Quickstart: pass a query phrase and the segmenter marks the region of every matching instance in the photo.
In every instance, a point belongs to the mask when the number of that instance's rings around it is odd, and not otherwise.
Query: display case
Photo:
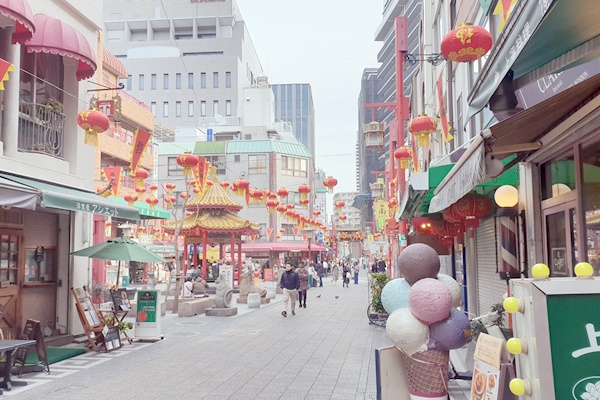
[[[36,247],[38,248],[25,248],[25,261],[24,284],[54,283],[56,279],[56,249],[52,248]]]

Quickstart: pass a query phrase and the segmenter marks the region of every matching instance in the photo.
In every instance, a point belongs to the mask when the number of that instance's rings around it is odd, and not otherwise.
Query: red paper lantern
[[[143,186],[143,182],[141,187],[136,187],[134,190],[141,195],[142,194],[146,192],[146,188]]]
[[[129,206],[134,206],[134,202],[136,202],[139,198],[140,197],[136,194],[127,194],[124,196],[124,200],[127,201],[127,202]]]
[[[345,221],[347,218],[347,216],[345,215],[340,215],[339,218],[341,221]]]
[[[315,210],[314,212],[313,210],[313,214],[315,217],[319,217],[321,215],[321,211],[319,210]]]
[[[283,228],[278,231],[282,234],[286,233],[285,232],[285,228],[284,230]]]
[[[291,209],[287,209],[287,211],[285,211],[285,215],[286,219],[292,219],[294,215],[294,211]]]
[[[279,199],[287,198],[289,194],[289,192],[288,190],[284,188],[280,188],[279,190],[278,188],[277,195],[281,198]]]
[[[169,195],[172,195],[175,188],[176,188],[176,184],[172,183],[167,183],[166,182],[165,187],[167,190]]]
[[[287,209],[294,209],[295,207],[295,205],[290,203],[285,205]]]
[[[446,59],[455,62],[469,62],[477,60],[485,55],[492,48],[492,38],[491,34],[481,27],[469,23],[465,23],[460,25],[455,29],[446,34],[441,43],[441,52]]]
[[[465,226],[463,218],[458,215],[455,211],[454,207],[451,206],[444,210],[442,214],[443,218],[454,225],[454,229],[457,235],[461,234],[465,232]]]
[[[179,196],[180,196],[180,198],[185,200],[186,199],[188,198],[188,193],[186,192],[181,192]]]
[[[210,187],[211,186],[213,185],[213,181],[209,180],[208,179],[205,183],[206,185]]]
[[[224,181],[220,183],[223,188],[226,189],[230,187],[230,183],[228,181]]]
[[[429,146],[429,135],[434,132],[437,128],[437,120],[424,114],[420,114],[418,117],[413,119],[409,122],[407,127],[409,131],[417,137],[419,146],[424,147]]]
[[[144,180],[148,178],[149,174],[145,169],[139,168],[134,172],[134,177],[136,181],[136,188],[139,188],[144,187]]]
[[[273,192],[269,192],[268,194],[268,198],[276,200],[277,198],[277,194]]]
[[[307,209],[308,205],[310,202],[310,200],[308,199],[300,199],[299,202],[302,206],[303,209]]]
[[[412,152],[411,148],[406,146],[401,146],[403,147],[399,147],[394,153],[394,156],[396,160],[398,160],[399,164],[399,168],[403,169],[407,169],[409,166],[409,161],[411,160],[412,156]]]
[[[279,205],[279,201],[273,199],[269,199],[266,203],[266,206],[268,210],[269,214],[272,214],[278,206]]]
[[[200,193],[201,192],[199,188],[197,187],[196,186],[193,190],[193,191],[196,195]]]
[[[177,163],[183,168],[184,176],[186,179],[191,176],[193,176],[193,172],[192,168],[198,165],[199,159],[198,157],[190,153],[185,153],[177,157]]]
[[[237,196],[245,196],[246,202],[247,205],[249,201],[249,192],[250,186],[248,181],[241,179],[239,179],[235,181],[233,185],[232,190]]]
[[[431,229],[432,233],[442,238],[453,237],[455,234],[455,230],[453,224],[443,219],[439,219],[431,221]]]
[[[145,199],[146,203],[149,204],[150,208],[150,209],[154,209],[155,205],[159,202],[158,198],[157,198],[154,196],[150,196]]]
[[[175,204],[177,200],[176,197],[172,196],[164,196],[165,201],[168,209],[172,209],[174,204]]]
[[[85,130],[85,134],[84,143],[92,146],[97,147],[98,143],[98,138],[97,134],[106,131],[110,125],[110,120],[105,114],[95,109],[88,109],[90,110],[85,110],[79,113],[77,117],[77,123],[81,128]]]
[[[482,195],[471,193],[466,195],[451,206],[456,214],[464,218],[465,226],[468,228],[477,228],[479,225],[479,219],[492,211],[492,203],[490,199]],[[474,235],[472,231],[470,235]]]
[[[138,233],[146,233],[146,227],[144,226],[139,226],[137,229]]]
[[[287,211],[287,207],[285,205],[279,204],[276,208],[276,209],[279,213],[280,216],[283,217],[285,212]]]
[[[342,208],[345,206],[345,202],[340,200],[339,200],[334,203],[336,204],[334,204],[338,211],[338,212],[342,212]]]
[[[280,235],[276,235],[275,238],[277,241],[281,239],[281,236]]]
[[[328,188],[328,193],[333,193],[333,188],[338,184],[338,180],[336,178],[329,176],[323,181],[323,185]]]
[[[301,195],[301,199],[308,199],[308,193],[312,192],[311,191],[311,187],[307,185],[300,185],[298,189],[298,191]]]
[[[264,193],[262,190],[254,189],[250,189],[250,195],[252,198],[254,203],[258,203],[262,201],[264,197]]]
[[[158,185],[156,184],[151,184],[149,185],[149,189],[150,189],[152,194],[155,194],[158,189]]]
[[[396,213],[398,204],[398,201],[396,197],[392,197],[388,202],[388,207],[390,210],[390,214],[393,215]]]

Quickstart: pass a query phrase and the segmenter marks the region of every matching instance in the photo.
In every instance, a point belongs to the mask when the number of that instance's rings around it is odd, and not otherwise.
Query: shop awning
[[[33,13],[27,1],[28,0],[0,0],[0,14],[1,14],[15,21],[15,30],[12,35],[12,44],[28,42],[33,37],[35,30],[34,18]]]
[[[468,98],[469,108],[466,116],[468,120],[487,105],[492,96],[509,70],[513,70],[513,81],[531,74],[524,83],[535,81],[539,77],[564,70],[598,57],[600,53],[597,43],[600,32],[600,2],[596,0],[550,0],[546,2],[535,0],[520,0],[516,4],[503,31],[496,41],[484,66]],[[540,74],[533,73],[540,68]]]
[[[442,182],[436,188],[428,212],[437,212],[441,211],[481,184],[488,180],[485,164],[486,147],[490,149],[489,153],[495,157],[502,158],[512,155],[511,165],[524,159],[533,152],[549,144],[554,138],[545,139],[541,137],[562,122],[568,117],[596,98],[600,93],[600,73],[512,117],[489,128],[476,137],[458,161],[452,168]]]
[[[134,202],[134,207],[139,211],[140,219],[169,219],[173,216],[170,212],[160,207],[156,206],[152,210],[147,203],[139,201]],[[127,201],[122,198],[109,197],[107,200],[112,201],[121,205],[127,205]]]
[[[80,211],[132,220],[136,220],[140,219],[138,210],[132,207],[126,206],[122,206],[112,201],[102,198],[94,193],[88,192],[78,189],[66,187],[5,174],[0,174],[0,177],[38,190],[42,194],[41,207],[55,208],[73,211]]]
[[[38,193],[36,190],[29,187],[4,178],[0,178],[0,206],[5,207],[14,207],[32,210],[35,210],[38,199]]]
[[[308,252],[308,243],[296,243],[274,242],[256,242],[254,243],[242,243],[242,252],[250,253],[255,252],[265,252],[272,251],[276,252],[295,251]],[[327,248],[316,244],[311,243],[311,252],[327,251]]]
[[[28,53],[37,52],[56,54],[69,57],[78,60],[77,77],[79,81],[89,78],[93,76],[97,67],[95,62],[96,58],[95,54],[87,40],[82,33],[61,20],[42,14],[36,14],[34,17],[34,22],[36,29],[32,39],[25,44]]]
[[[127,71],[119,59],[112,54],[112,53],[105,49],[103,49],[103,62],[111,69],[116,73],[118,77],[127,77],[128,73]]]

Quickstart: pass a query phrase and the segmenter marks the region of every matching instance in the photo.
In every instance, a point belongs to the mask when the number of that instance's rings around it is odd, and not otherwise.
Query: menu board
[[[128,298],[127,294],[127,290],[123,288],[111,291],[111,297],[114,305],[114,309],[118,311],[119,310],[131,310],[131,304]]]
[[[36,340],[36,352],[37,352],[39,361],[44,363],[48,373],[50,372],[46,348],[43,335],[41,329],[40,321],[28,319],[23,327],[23,331],[19,338],[22,340]],[[22,368],[25,365],[29,348],[27,347],[16,348],[14,355],[14,359],[13,364],[20,364]]]
[[[103,332],[104,336],[104,340],[105,348],[107,352],[121,348],[122,346],[120,339],[120,333],[118,327],[109,327],[105,326],[105,328]]]
[[[500,400],[499,391],[500,381],[504,382],[504,374],[501,375],[501,356],[503,345],[503,341],[495,337],[482,333],[478,338],[474,358],[475,356],[470,400]]]

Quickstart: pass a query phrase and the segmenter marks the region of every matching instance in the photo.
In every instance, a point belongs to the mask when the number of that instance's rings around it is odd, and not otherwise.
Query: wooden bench
[[[203,314],[206,310],[215,306],[214,301],[210,298],[204,297],[206,298],[199,298],[179,303],[178,313],[179,317],[186,316],[194,316],[199,314]]]

